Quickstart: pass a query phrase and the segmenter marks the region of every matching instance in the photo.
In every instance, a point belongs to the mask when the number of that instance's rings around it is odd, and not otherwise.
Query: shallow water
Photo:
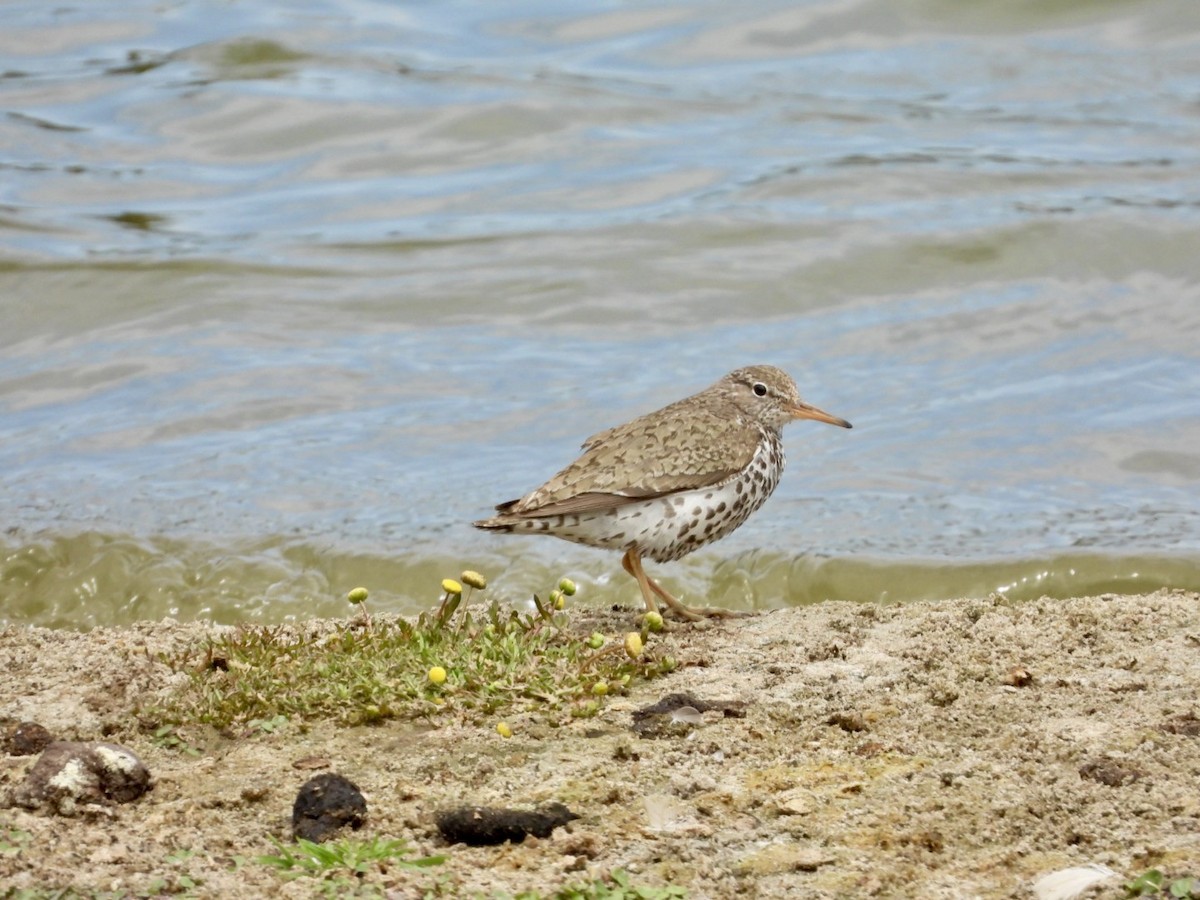
[[[229,621],[343,613],[342,592],[365,583],[375,608],[413,611],[433,601],[440,578],[468,566],[488,572],[497,594],[517,600],[572,573],[596,603],[637,600],[613,556],[555,541],[480,534],[467,523],[554,473],[588,434],[701,388],[736,365],[772,361],[794,373],[807,399],[855,423],[851,433],[807,423],[788,429],[789,470],[771,502],[730,539],[654,572],[682,593],[732,605],[767,606],[840,597],[864,600],[1200,587],[1200,10],[1193,3],[891,4],[863,2],[654,5],[326,4],[7,5],[0,66],[0,479],[10,516],[0,546],[0,620],[78,627],[173,615]]]

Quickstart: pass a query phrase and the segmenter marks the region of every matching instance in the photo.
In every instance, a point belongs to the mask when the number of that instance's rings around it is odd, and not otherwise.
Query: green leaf
[[[1151,869],[1131,881],[1126,883],[1125,888],[1128,897],[1136,897],[1156,894],[1160,891],[1164,877],[1162,872],[1156,869]]]

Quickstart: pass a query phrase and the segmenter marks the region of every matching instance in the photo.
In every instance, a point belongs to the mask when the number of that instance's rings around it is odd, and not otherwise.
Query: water
[[[637,600],[615,557],[561,542],[479,534],[466,524],[553,474],[589,434],[701,388],[738,364],[771,361],[793,372],[807,399],[855,423],[851,433],[806,422],[787,430],[790,464],[777,495],[740,532],[654,574],[689,598],[752,607],[816,601],[1077,593],[1200,585],[1200,8],[1189,2],[848,3],[614,4],[173,3],[7,4],[0,47],[0,480],[9,515],[0,542],[0,621],[80,628],[169,615],[235,621],[345,614],[344,591],[364,583],[376,608],[414,611],[436,600],[438,581],[468,566],[487,572],[497,596],[519,600],[571,573],[591,603]]]

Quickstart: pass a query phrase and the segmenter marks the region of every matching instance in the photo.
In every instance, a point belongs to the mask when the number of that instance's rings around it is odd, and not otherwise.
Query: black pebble
[[[300,788],[293,806],[292,823],[294,839],[303,839],[315,842],[322,842],[346,825],[357,831],[365,823],[367,812],[366,800],[357,786],[346,778],[335,773],[321,773],[312,778]]]
[[[554,829],[580,817],[560,803],[553,803],[534,811],[465,806],[436,813],[435,820],[442,837],[450,844],[461,843],[473,846],[483,846],[500,844],[505,842],[522,843],[527,835],[543,838],[549,837]]]

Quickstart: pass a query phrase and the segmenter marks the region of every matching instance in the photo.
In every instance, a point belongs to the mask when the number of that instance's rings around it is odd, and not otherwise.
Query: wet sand
[[[682,664],[678,671],[610,699],[598,717],[585,720],[531,713],[507,717],[514,737],[500,738],[492,723],[386,723],[376,727],[286,726],[273,733],[222,736],[201,727],[181,730],[199,756],[156,745],[130,715],[139,699],[169,692],[181,678],[156,659],[202,638],[213,626],[164,622],[80,634],[19,627],[0,631],[0,724],[36,720],[63,739],[119,741],[137,752],[157,779],[154,790],[135,803],[63,818],[0,807],[0,887],[137,892],[191,889],[195,896],[312,896],[321,886],[311,879],[288,881],[252,859],[275,850],[268,838],[289,836],[292,798],[320,761],[359,784],[370,806],[365,835],[407,839],[416,854],[446,854],[446,864],[424,871],[371,872],[363,881],[389,896],[471,896],[555,889],[624,869],[636,885],[682,885],[692,897],[1033,897],[1036,879],[1062,868],[1100,863],[1118,872],[1084,896],[1119,898],[1125,881],[1155,867],[1171,876],[1200,875],[1200,724],[1195,717],[1200,679],[1200,595],[1177,590],[1149,594],[1011,603],[1001,597],[883,606],[828,603],[699,627],[675,626],[659,640]],[[562,801],[582,818],[548,838],[489,848],[448,847],[436,836],[433,811],[462,803],[523,806]],[[632,731],[632,711],[680,690],[709,701],[743,701],[745,716],[706,712],[702,724],[653,737]],[[0,799],[20,783],[36,756],[0,756]],[[581,628],[622,631],[629,615],[578,612]]]

